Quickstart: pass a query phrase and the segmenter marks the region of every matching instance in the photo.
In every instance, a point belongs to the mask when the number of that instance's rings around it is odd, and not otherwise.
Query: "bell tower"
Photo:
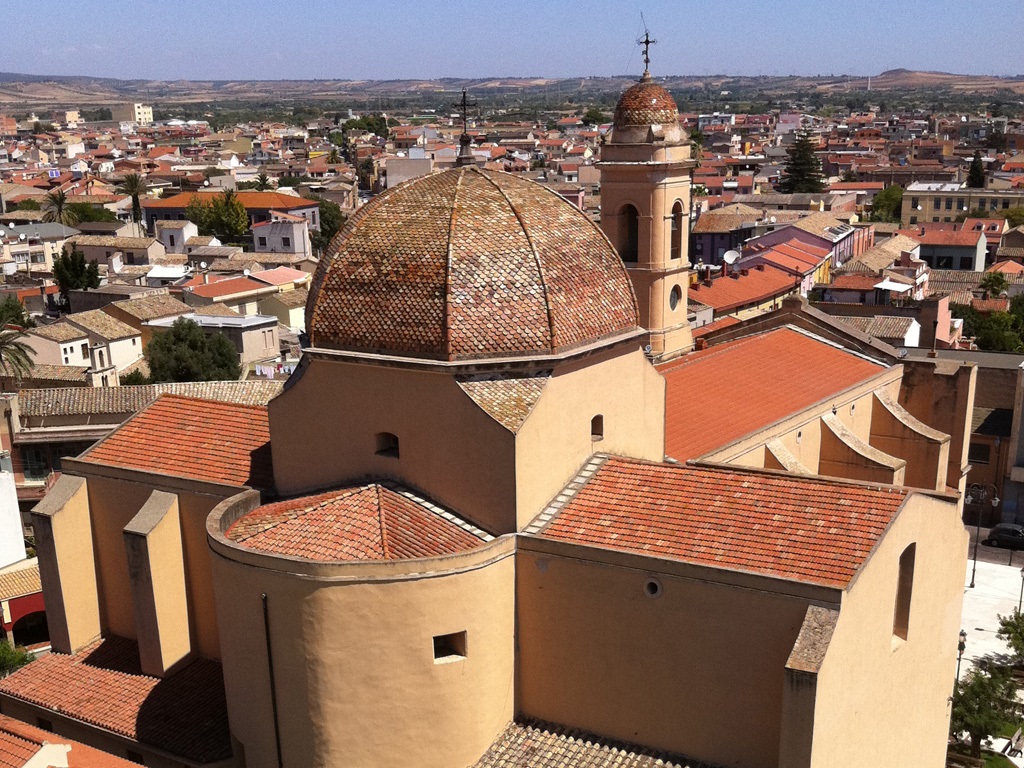
[[[687,299],[690,263],[688,257],[692,176],[695,165],[688,136],[679,124],[678,108],[670,94],[653,80],[647,68],[639,82],[624,92],[616,107],[612,132],[601,150],[601,227],[624,261],[638,300],[641,325],[646,329],[652,356],[657,360],[670,359],[691,350],[693,342],[688,320]],[[639,42],[644,46],[644,64],[649,66],[649,46],[654,42],[646,34]]]

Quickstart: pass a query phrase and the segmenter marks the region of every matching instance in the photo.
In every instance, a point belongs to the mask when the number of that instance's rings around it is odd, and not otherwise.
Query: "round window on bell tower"
[[[669,304],[672,311],[676,310],[682,298],[682,289],[677,285],[671,289],[669,297]]]

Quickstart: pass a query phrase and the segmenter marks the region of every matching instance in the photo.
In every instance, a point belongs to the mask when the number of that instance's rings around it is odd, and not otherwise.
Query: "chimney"
[[[706,338],[699,338],[695,340],[695,351],[700,351],[706,349],[708,345]]]
[[[722,265],[722,276],[725,277],[729,276],[729,263],[723,260]]]
[[[755,270],[763,272],[765,268],[765,267],[764,263],[759,263],[755,266]]]
[[[705,286],[710,287],[712,286],[712,282],[710,278],[706,278],[708,279],[705,279],[704,284]]]
[[[748,276],[749,274],[749,269],[745,268],[744,267],[741,271],[741,274],[744,276]]]
[[[209,273],[204,271],[203,276],[203,283],[208,285],[209,281]]]

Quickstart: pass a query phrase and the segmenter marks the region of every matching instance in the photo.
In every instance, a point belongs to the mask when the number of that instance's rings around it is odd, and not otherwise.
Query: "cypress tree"
[[[985,172],[980,151],[976,149],[971,163],[967,181],[967,187],[972,188],[984,188],[985,182]]]
[[[781,192],[786,194],[799,193],[815,193],[824,191],[824,184],[820,162],[815,154],[815,146],[808,131],[804,129],[799,132],[796,140],[788,152],[788,158],[779,188]]]

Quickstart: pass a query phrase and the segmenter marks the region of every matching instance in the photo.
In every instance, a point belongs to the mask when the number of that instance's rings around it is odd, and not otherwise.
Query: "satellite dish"
[[[908,350],[905,348],[900,347],[897,352],[900,359],[905,359],[908,355]]]
[[[769,220],[771,224],[773,224],[777,222],[777,217],[775,216],[771,216]]]
[[[645,345],[644,350],[645,354],[651,354],[653,350],[652,345],[649,344]]]
[[[249,277],[251,273],[251,271],[247,268],[243,270],[243,274],[245,277]]]
[[[729,250],[723,255],[723,259],[726,264],[732,265],[739,259],[740,255],[739,251],[733,250]]]
[[[200,263],[200,268],[203,269],[207,269],[208,265],[207,266],[207,262],[203,261],[201,262]]]

